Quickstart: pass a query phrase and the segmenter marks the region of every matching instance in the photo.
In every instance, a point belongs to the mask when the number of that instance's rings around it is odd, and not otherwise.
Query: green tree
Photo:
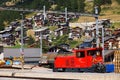
[[[75,7],[76,7],[75,3],[77,3],[73,0],[70,0],[70,11],[75,11]]]
[[[120,4],[120,0],[116,0],[119,4]]]
[[[112,4],[112,1],[110,0],[101,0],[103,1],[103,5],[106,4]]]
[[[103,4],[103,0],[94,0],[94,5],[101,6]]]
[[[66,42],[68,39],[68,35],[62,35],[64,36],[59,36],[55,39],[54,39],[52,44],[54,45],[58,45],[62,43],[66,43]]]
[[[71,2],[70,1],[71,5],[71,11],[76,12],[78,11],[78,7],[77,0],[70,0]]]
[[[0,16],[0,30],[3,30],[5,28],[3,27],[7,25],[4,24],[4,22],[8,22],[8,24],[12,21],[14,21],[16,19],[20,19],[20,12],[10,11],[1,11],[0,14],[1,18]]]
[[[93,13],[95,13],[95,6],[99,7],[98,8],[98,14],[100,14],[101,10],[102,0],[94,0]]]
[[[33,37],[31,36],[29,36],[28,45],[30,45],[34,43],[35,43],[35,41]]]
[[[84,12],[85,5],[84,1],[85,3],[85,0],[77,0],[78,8],[78,10],[76,11],[80,12]]]

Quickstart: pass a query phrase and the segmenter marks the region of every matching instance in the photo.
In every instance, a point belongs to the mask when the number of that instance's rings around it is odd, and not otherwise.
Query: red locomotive
[[[56,56],[54,62],[53,72],[62,71],[70,71],[85,72],[83,71],[87,72],[85,71],[90,72],[98,72],[102,73],[106,72],[106,70],[105,66],[103,62],[102,52],[102,48],[86,48],[82,49],[75,49],[71,51],[74,53],[63,55],[65,56]]]

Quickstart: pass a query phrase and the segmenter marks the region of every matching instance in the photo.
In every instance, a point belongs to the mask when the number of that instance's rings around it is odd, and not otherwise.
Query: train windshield
[[[90,56],[98,55],[102,55],[102,51],[98,50],[89,50],[88,52],[87,50],[87,55]]]
[[[83,51],[79,52],[77,52],[76,55],[77,58],[81,58],[85,57],[85,52]]]

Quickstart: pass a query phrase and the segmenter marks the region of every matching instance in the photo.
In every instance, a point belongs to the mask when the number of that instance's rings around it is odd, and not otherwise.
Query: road
[[[52,72],[52,69],[41,67],[36,66],[36,67],[31,68],[33,69],[23,69],[25,70],[17,69],[0,69],[0,76],[4,77],[8,76],[6,77],[12,77],[16,78],[17,77],[19,79],[23,78],[26,79],[36,79],[51,80],[119,80],[120,78],[120,74],[114,73],[86,73],[70,72]]]
[[[21,78],[17,78],[5,77],[0,77],[0,80],[34,80],[36,79],[31,79]]]

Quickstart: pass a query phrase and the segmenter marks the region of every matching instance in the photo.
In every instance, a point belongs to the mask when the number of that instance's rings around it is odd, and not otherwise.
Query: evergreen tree
[[[29,38],[28,45],[30,45],[34,43],[35,43],[35,41],[33,37],[31,35]]]
[[[103,4],[103,0],[94,0],[94,5],[101,6]]]
[[[98,8],[98,14],[100,14],[101,10],[102,0],[94,0],[94,3],[93,11],[95,14],[95,8],[94,7],[97,6]]]
[[[84,4],[85,0],[77,0],[78,8],[78,10],[76,11],[80,12],[84,12],[85,2]]]
[[[119,4],[120,4],[120,0],[116,0]]]
[[[70,1],[70,7],[71,5],[70,10],[71,11],[75,12],[76,4],[75,6],[76,2],[77,1],[71,0]]]
[[[106,4],[112,4],[112,1],[110,0],[101,0],[103,1],[103,5]]]
[[[8,24],[12,21],[16,19],[20,19],[20,13],[19,12],[11,11],[1,11],[0,14],[1,18],[0,19],[0,30],[3,30],[5,28],[3,27],[7,25],[4,25],[4,22],[8,22]]]

